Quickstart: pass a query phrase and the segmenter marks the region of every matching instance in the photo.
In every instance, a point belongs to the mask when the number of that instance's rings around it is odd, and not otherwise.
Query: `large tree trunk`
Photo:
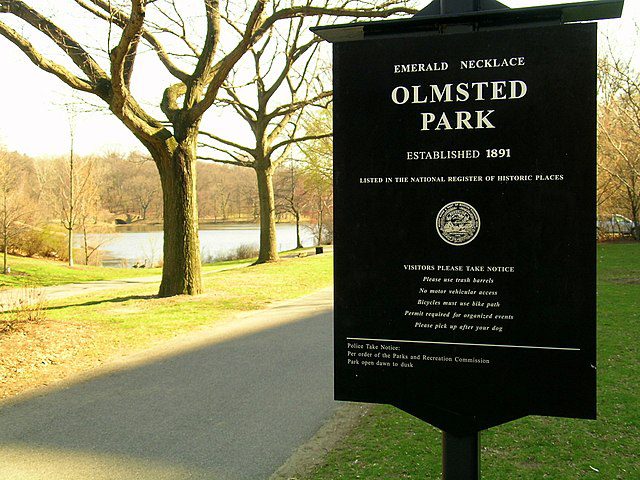
[[[274,262],[279,260],[277,249],[275,211],[275,204],[273,182],[273,173],[271,169],[257,167],[256,169],[260,211],[260,249],[257,264],[269,262]]]
[[[198,217],[196,187],[195,142],[186,141],[178,145],[172,155],[164,154],[162,158],[155,158],[160,173],[163,195],[164,249],[164,261],[159,296],[164,297],[183,294],[194,295],[202,293],[201,276],[200,249],[198,231]]]

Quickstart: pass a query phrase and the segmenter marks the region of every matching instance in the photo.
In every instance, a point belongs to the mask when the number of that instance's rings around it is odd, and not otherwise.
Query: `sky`
[[[38,69],[10,42],[0,36],[0,55],[4,72],[0,77],[0,144],[9,150],[16,151],[32,156],[49,157],[68,155],[70,143],[70,124],[74,125],[75,151],[81,155],[102,154],[112,152],[127,153],[133,151],[145,152],[143,148],[127,129],[107,111],[81,111],[75,114],[75,121],[71,121],[67,104],[82,104],[78,96],[55,77]],[[601,40],[604,34],[625,54],[632,55],[635,23],[640,24],[640,0],[626,0],[622,19],[602,21],[600,26]],[[513,8],[575,2],[555,0],[501,0],[505,4]],[[137,88],[141,90],[159,88],[166,83],[166,78],[151,73]],[[209,113],[205,124],[220,125],[220,117]],[[229,137],[241,127],[225,120],[224,124],[231,130]],[[142,69],[147,68],[149,73],[154,67],[146,63],[136,66]]]

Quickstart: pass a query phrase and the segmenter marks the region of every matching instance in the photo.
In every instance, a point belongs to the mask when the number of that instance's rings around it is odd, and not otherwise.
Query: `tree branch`
[[[48,19],[21,1],[17,0],[0,0],[0,13],[9,13],[14,15],[27,23],[42,33],[58,46],[88,78],[89,83],[96,85],[104,81],[108,81],[108,76],[86,50],[66,32]],[[15,43],[11,37],[6,35],[4,36]],[[4,26],[6,32],[8,27]]]
[[[43,70],[56,76],[66,84],[75,89],[86,92],[94,93],[95,86],[86,80],[78,77],[62,66],[47,59],[37,51],[33,45],[11,28],[2,22],[0,22],[0,34],[6,38],[15,45],[38,67]]]
[[[225,91],[230,95],[231,99],[219,99],[217,102],[223,105],[228,105],[232,107],[246,122],[250,124],[254,124],[257,120],[258,114],[257,110],[246,104],[242,103],[234,91],[229,87],[225,87]]]
[[[190,108],[199,100],[204,89],[212,67],[214,57],[216,53],[220,32],[219,0],[204,0],[205,5],[207,29],[204,46],[194,70],[187,85],[184,103],[185,108]]]
[[[219,90],[230,72],[235,65],[255,42],[263,35],[256,35],[255,32],[265,9],[266,0],[257,0],[250,15],[242,38],[235,48],[215,65],[211,69],[211,78],[208,79],[208,86],[203,99],[196,104],[191,110],[190,114],[192,121],[202,116],[206,111],[213,104],[217,97]]]
[[[124,29],[130,20],[127,15],[116,7],[111,6],[109,2],[102,0],[89,0],[92,4],[96,5],[99,9],[93,7],[84,0],[73,0],[80,6],[97,17],[109,22],[113,21],[120,28]],[[171,60],[170,56],[157,38],[145,29],[142,34],[143,39],[153,48],[158,58],[170,74],[181,81],[186,83],[190,75],[182,70]]]
[[[311,140],[314,140],[331,137],[333,133],[329,131],[329,133],[313,135],[307,135],[300,137],[287,139],[273,146],[270,150],[270,155],[278,149],[288,145],[296,144]]]
[[[200,131],[199,134],[226,145],[235,148],[244,152],[254,157],[256,154],[255,149],[250,148],[222,138],[210,133],[204,131]]]
[[[360,10],[345,8],[319,7],[309,5],[286,8],[277,10],[263,20],[266,0],[257,0],[247,22],[243,37],[233,50],[218,62],[211,70],[212,75],[209,80],[207,89],[203,99],[192,108],[190,114],[192,121],[201,117],[216,99],[218,92],[229,73],[235,65],[250,48],[280,20],[311,16],[328,15],[335,17],[366,18],[385,18],[398,14],[408,14],[417,13],[415,9],[404,7],[386,8],[395,3],[389,2],[373,8]]]
[[[253,162],[247,162],[236,160],[229,160],[210,157],[204,156],[199,154],[197,157],[198,160],[207,161],[238,166],[249,168],[254,168]]]
[[[135,59],[136,51],[143,29],[145,16],[146,0],[132,0],[131,5],[131,14],[128,22],[124,28],[118,45],[110,53],[112,82],[114,93],[119,97],[123,103],[126,96],[128,96],[130,80]]]
[[[416,14],[418,10],[406,7],[397,7],[386,9],[393,2],[388,2],[379,6],[368,9],[357,9],[326,7],[318,7],[310,5],[289,7],[281,9],[276,11],[262,23],[256,33],[259,35],[263,34],[263,30],[269,30],[276,22],[285,19],[325,15],[335,17],[366,18],[387,18],[394,15],[401,14]]]
[[[269,115],[270,119],[280,116],[289,114],[306,107],[317,104],[321,100],[332,98],[333,92],[332,90],[322,92],[311,99],[307,99],[280,106],[273,111]],[[319,106],[324,107],[324,104]]]
[[[183,83],[176,83],[166,88],[164,92],[160,107],[163,112],[171,123],[175,120],[175,115],[179,112],[180,108],[178,101],[181,96],[185,94],[187,86]]]

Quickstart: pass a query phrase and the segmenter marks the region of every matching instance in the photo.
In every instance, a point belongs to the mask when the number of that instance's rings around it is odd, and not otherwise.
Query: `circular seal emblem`
[[[476,209],[467,203],[459,201],[455,201],[447,204],[438,212],[436,219],[436,229],[442,240],[449,244],[456,246],[466,245],[475,239],[480,229],[480,218]]]

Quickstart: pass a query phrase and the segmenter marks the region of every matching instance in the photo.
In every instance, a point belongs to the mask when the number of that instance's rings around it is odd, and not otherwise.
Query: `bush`
[[[4,303],[0,303],[0,334],[19,329],[25,325],[31,323],[37,323],[43,321],[46,317],[46,303],[43,290],[32,287],[28,287],[12,292],[12,294]]]
[[[35,227],[23,230],[13,240],[9,252],[30,257],[35,256],[53,258],[63,260],[67,260],[67,240],[65,234],[51,226],[46,226],[42,228]]]
[[[322,225],[322,232],[320,232],[320,227],[316,224],[312,224],[306,227],[309,229],[314,237],[314,242],[318,245],[331,245],[333,242],[333,222],[331,217]]]
[[[218,262],[238,260],[249,259],[257,257],[259,254],[259,249],[257,246],[250,244],[244,244],[239,246],[234,249],[217,255],[213,257],[209,256],[208,255],[206,263],[210,263],[210,259],[214,262]]]

